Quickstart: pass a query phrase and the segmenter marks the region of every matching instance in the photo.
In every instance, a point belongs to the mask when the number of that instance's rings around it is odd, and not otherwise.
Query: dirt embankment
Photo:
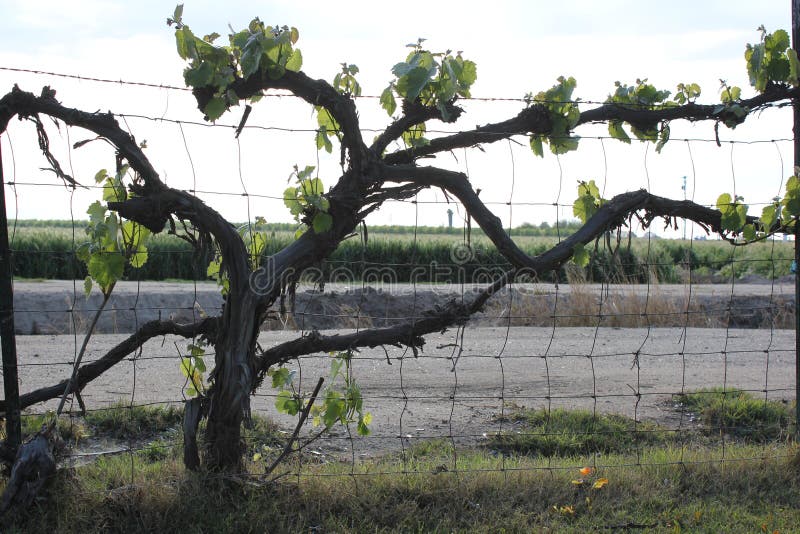
[[[794,328],[794,285],[783,280],[774,283],[713,285],[628,285],[606,286],[591,284],[568,285],[536,284],[516,285],[493,296],[482,312],[471,319],[472,326],[552,326],[555,318],[557,326],[601,326],[616,327],[675,326],[755,328]],[[294,296],[285,300],[286,313],[278,313],[264,327],[269,330],[303,330],[384,326],[406,321],[453,299],[470,301],[478,289],[468,286],[395,285],[375,288],[328,285],[323,292],[301,285]],[[204,315],[217,315],[223,302],[217,286],[211,283],[120,282],[98,324],[97,333],[131,333],[140,323],[159,318],[172,318],[180,322],[190,322]],[[46,281],[42,282],[16,282],[14,288],[15,328],[18,334],[66,334],[84,332],[93,312],[101,303],[101,295],[96,291],[86,299],[80,282]]]

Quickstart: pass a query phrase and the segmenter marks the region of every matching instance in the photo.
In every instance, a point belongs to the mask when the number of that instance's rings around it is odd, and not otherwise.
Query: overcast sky
[[[256,15],[268,23],[299,27],[305,70],[312,77],[331,80],[342,61],[358,64],[365,95],[378,95],[391,78],[390,68],[408,53],[404,45],[424,36],[431,50],[458,49],[479,65],[473,96],[518,98],[550,87],[559,75],[574,76],[579,84],[574,96],[590,101],[605,100],[616,79],[628,83],[645,77],[658,86],[673,91],[678,82],[698,82],[703,90],[702,103],[718,102],[720,77],[743,88],[744,96],[751,96],[743,56],[745,43],[758,41],[757,26],[790,29],[789,0],[747,1],[529,1],[388,3],[295,1],[264,2],[185,2],[184,21],[199,35],[216,31],[226,36],[228,23],[238,30]],[[286,98],[269,98],[256,105],[248,125],[277,129],[249,129],[237,143],[230,130],[133,118],[129,115],[202,122],[189,93],[165,89],[135,88],[0,70],[0,90],[6,92],[16,83],[24,89],[38,92],[44,84],[54,87],[65,106],[127,114],[124,123],[139,140],[147,139],[148,155],[169,185],[206,191],[201,197],[236,221],[262,214],[272,221],[291,220],[280,200],[265,198],[280,196],[293,165],[318,164],[311,131],[287,132],[282,129],[313,129],[315,124],[308,105]],[[440,157],[435,164],[465,171],[506,225],[555,219],[554,203],[568,203],[574,198],[577,179],[594,179],[605,186],[606,196],[646,186],[656,194],[681,197],[682,176],[687,176],[689,197],[711,204],[720,192],[735,190],[754,206],[768,201],[779,192],[781,179],[791,173],[791,142],[738,145],[674,141],[659,155],[642,143],[627,146],[605,138],[605,128],[586,128],[577,131],[584,136],[579,152],[561,157],[534,158],[524,139]],[[0,0],[0,66],[182,86],[182,64],[175,51],[173,31],[164,24],[175,4],[152,1],[121,2],[91,0]],[[69,218],[82,218],[96,190],[70,196],[62,187],[22,186],[8,190],[10,214],[25,218]],[[57,184],[52,174],[39,171],[44,165],[31,126],[15,122],[1,144],[6,180]],[[82,131],[51,128],[53,150],[79,181],[89,184],[97,169],[113,167],[113,154],[103,145],[68,151],[69,144],[88,136]],[[429,192],[416,204],[391,204],[370,220],[374,224],[445,224],[447,206],[441,193]],[[734,130],[720,129],[721,139],[753,141],[787,139],[792,135],[789,111],[768,111]],[[464,102],[467,113],[457,125],[429,124],[429,129],[452,131],[511,117],[523,107],[522,102]],[[357,101],[367,141],[390,121],[373,98]],[[673,126],[673,138],[714,139],[712,124]],[[321,179],[331,185],[339,174],[338,158],[323,156],[319,161]],[[235,109],[219,122],[237,124],[242,109]]]

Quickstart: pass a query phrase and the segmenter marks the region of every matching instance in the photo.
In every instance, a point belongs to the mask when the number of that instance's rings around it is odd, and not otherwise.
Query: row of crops
[[[697,281],[727,281],[755,274],[768,279],[789,274],[794,243],[766,242],[736,248],[725,242],[633,239],[629,247],[626,241],[612,251],[601,244],[595,249],[589,266],[581,272],[574,265],[562,268],[558,275],[560,282],[577,275],[590,281],[609,281],[617,283],[651,282],[676,283],[686,281],[689,271]],[[477,282],[489,279],[499,271],[509,269],[508,263],[486,239],[480,236],[473,237],[469,246],[465,248],[463,235],[436,234],[402,238],[372,231],[366,243],[357,237],[344,241],[329,260],[309,271],[305,276],[330,281],[436,282],[441,283]],[[86,276],[85,267],[75,256],[75,250],[82,242],[82,234],[69,228],[27,226],[14,231],[12,243],[14,276],[18,278],[35,279],[79,279]],[[170,235],[155,235],[148,243],[148,261],[142,268],[127,268],[126,277],[132,280],[205,280],[208,258],[200,258],[187,242]],[[522,236],[516,239],[521,248],[530,255],[540,254],[557,242],[553,238]],[[265,256],[271,255],[289,244],[293,238],[289,231],[272,231],[267,241]],[[542,281],[553,281],[552,275]]]

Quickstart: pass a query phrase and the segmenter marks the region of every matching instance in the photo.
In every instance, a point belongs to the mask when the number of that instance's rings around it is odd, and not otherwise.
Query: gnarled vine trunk
[[[250,393],[254,376],[255,348],[258,332],[256,295],[248,288],[246,279],[230,285],[238,288],[238,294],[227,296],[223,317],[227,328],[221,330],[214,343],[215,353],[215,367],[211,377],[213,384],[208,393],[208,418],[205,436],[205,464],[210,470],[239,471],[244,451],[244,444],[241,438],[242,422],[250,416]]]

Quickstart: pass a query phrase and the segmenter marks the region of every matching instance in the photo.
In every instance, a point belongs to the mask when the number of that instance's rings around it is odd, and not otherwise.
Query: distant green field
[[[400,282],[412,281],[450,283],[473,280],[481,273],[504,270],[511,267],[481,231],[473,231],[469,237],[470,250],[464,262],[463,248],[457,246],[467,239],[463,231],[437,227],[392,227],[369,227],[366,244],[358,236],[345,240],[329,259],[317,268],[326,281],[337,278],[357,280],[375,278]],[[702,281],[725,281],[755,275],[769,279],[789,274],[793,251],[793,242],[773,241],[735,247],[724,241],[693,241],[633,238],[629,247],[625,240],[614,253],[600,242],[584,275],[588,280],[621,283],[653,281],[672,283],[685,281],[690,271],[694,280]],[[77,221],[74,231],[69,221],[17,221],[15,226],[10,225],[14,274],[18,278],[54,279],[72,279],[86,277],[85,266],[75,258],[74,250],[85,240],[82,223]],[[159,233],[148,242],[149,260],[141,269],[128,269],[126,277],[133,280],[205,279],[207,260],[201,262],[190,245],[174,236]],[[529,255],[540,254],[559,241],[555,235],[534,235],[532,231],[545,232],[539,227],[512,229],[511,234],[517,244]],[[292,242],[294,226],[290,224],[275,224],[270,227],[270,235],[265,254],[273,254]],[[558,226],[563,238],[576,228],[574,222]],[[567,280],[563,268],[558,275],[559,280]],[[554,280],[550,274],[545,280]]]

